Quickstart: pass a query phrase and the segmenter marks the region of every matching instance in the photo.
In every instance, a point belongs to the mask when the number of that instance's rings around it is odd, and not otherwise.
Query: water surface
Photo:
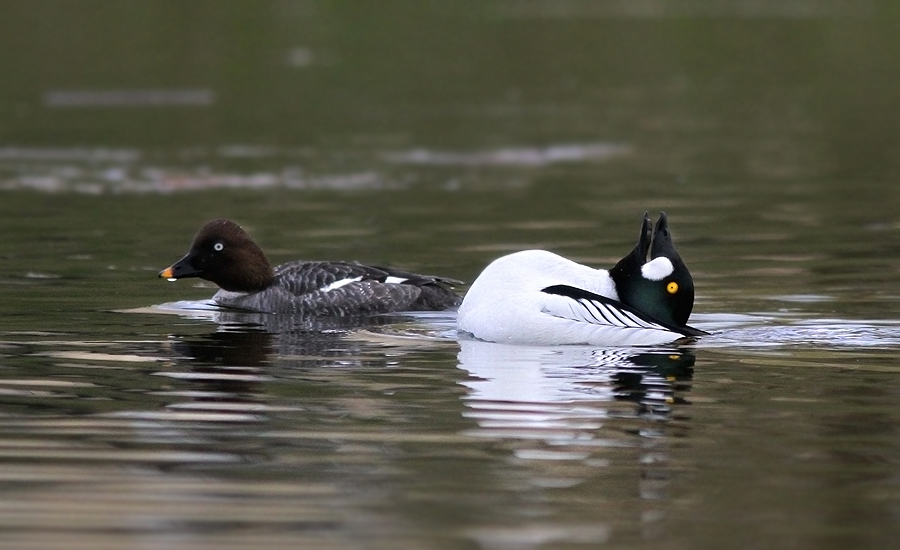
[[[12,548],[619,548],[886,548],[900,536],[900,344],[898,140],[895,11],[877,2],[704,3],[462,2],[451,7],[400,2],[378,9],[327,2],[281,1],[179,4],[99,3],[93,12],[54,2],[18,6],[4,18],[0,64],[0,231],[0,541]],[[245,225],[276,263],[301,258],[371,261],[471,281],[491,258],[522,248],[545,248],[597,267],[609,267],[633,247],[644,211],[667,211],[677,245],[694,276],[698,294],[691,324],[714,333],[684,346],[647,348],[511,347],[457,339],[453,312],[390,316],[360,327],[308,326],[283,318],[218,314],[201,306],[216,288],[195,280],[166,283],[156,273],[185,252],[195,231],[207,219],[226,215]]]

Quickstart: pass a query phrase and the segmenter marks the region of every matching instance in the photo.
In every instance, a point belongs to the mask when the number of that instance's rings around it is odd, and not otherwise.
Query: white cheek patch
[[[385,280],[385,284],[401,284],[407,281],[409,279],[405,278],[392,276],[388,276]]]
[[[338,280],[318,290],[322,292],[328,292],[342,287],[346,285],[351,283],[360,281],[362,278],[362,276],[358,276],[358,277],[347,279]]]
[[[648,262],[641,267],[642,276],[646,279],[656,281],[661,280],[671,275],[674,271],[674,267],[671,261],[665,257],[659,257],[649,262]]]

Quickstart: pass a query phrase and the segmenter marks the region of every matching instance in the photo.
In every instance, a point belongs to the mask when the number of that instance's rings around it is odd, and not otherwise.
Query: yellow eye
[[[667,290],[670,294],[675,294],[679,289],[679,285],[675,282],[673,281],[669,283],[668,284],[666,288]]]

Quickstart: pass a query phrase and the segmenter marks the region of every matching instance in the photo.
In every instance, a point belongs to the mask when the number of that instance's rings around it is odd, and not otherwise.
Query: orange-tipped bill
[[[173,266],[170,266],[159,273],[159,277],[167,279],[169,281],[175,281],[177,280],[174,276]]]
[[[197,277],[201,275],[199,271],[193,267],[192,262],[194,258],[193,254],[190,253],[184,257],[159,273],[159,278],[164,278],[170,281],[174,281],[178,279],[190,277]]]

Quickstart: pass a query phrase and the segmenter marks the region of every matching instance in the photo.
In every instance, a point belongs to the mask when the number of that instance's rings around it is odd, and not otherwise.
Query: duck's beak
[[[641,265],[645,262],[651,245],[653,226],[648,212],[645,212],[642,222],[642,226],[638,244],[635,249],[635,254],[639,257]]]
[[[630,260],[628,261],[638,267],[646,263],[648,252],[651,246],[652,234],[652,224],[649,215],[646,211],[643,218],[638,242],[629,254],[623,260]]]
[[[610,271],[611,274],[621,280],[628,279],[635,275],[640,273],[640,269],[647,261],[647,255],[651,245],[652,233],[652,225],[649,215],[646,211],[642,222],[642,226],[638,242],[631,252],[621,259]]]
[[[667,217],[665,212],[661,212],[654,231],[652,246],[650,250],[650,256],[652,260],[659,257],[665,257],[671,260],[680,259],[680,257],[675,249],[668,227]]]
[[[642,228],[639,236],[639,240],[635,247],[626,259],[630,257],[632,263],[638,268],[646,263],[648,252],[651,246],[652,232],[652,224],[648,212],[645,212],[642,223]]]
[[[158,276],[160,278],[164,278],[173,281],[182,278],[193,277],[197,277],[200,275],[200,271],[193,266],[192,263],[194,257],[193,253],[189,253],[174,264],[161,271]]]

